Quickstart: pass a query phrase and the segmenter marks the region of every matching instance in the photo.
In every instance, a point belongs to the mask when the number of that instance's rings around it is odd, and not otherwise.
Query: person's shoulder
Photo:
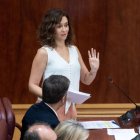
[[[70,45],[69,47],[76,52],[79,52],[79,50],[77,46],[75,45]]]
[[[43,102],[42,104],[42,100],[41,102],[37,103],[34,104],[30,106],[31,107],[27,110],[26,114],[29,114],[27,115],[32,114],[34,113],[32,112],[38,112],[36,111],[40,110],[40,107],[41,109]]]
[[[76,45],[70,44],[72,45],[67,46],[70,48],[76,48]]]
[[[53,51],[53,47],[47,46],[49,45],[45,45],[38,49],[38,51],[40,51],[42,53],[46,53],[50,51]]]
[[[25,123],[29,124],[30,122],[31,124],[32,120],[33,122],[36,116],[37,112],[38,109],[36,108],[38,108],[37,105],[38,104],[34,104],[29,107],[29,108],[26,112],[22,120],[22,121],[25,126]]]
[[[44,46],[42,47],[37,50],[37,54],[40,55],[47,55],[47,48],[48,47]]]
[[[78,46],[74,45],[71,45],[71,47],[77,49],[78,51]]]
[[[69,48],[72,49],[77,50],[77,46],[75,45],[69,45]]]

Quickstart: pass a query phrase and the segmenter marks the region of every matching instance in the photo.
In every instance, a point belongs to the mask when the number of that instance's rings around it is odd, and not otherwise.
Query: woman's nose
[[[62,26],[62,31],[65,31],[66,29],[66,27],[64,26]]]

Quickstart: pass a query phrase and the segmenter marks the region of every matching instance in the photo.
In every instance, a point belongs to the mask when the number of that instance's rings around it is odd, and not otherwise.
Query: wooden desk
[[[93,130],[89,130],[90,134],[89,139],[87,140],[115,140],[115,137],[112,135],[108,135],[107,133],[107,129],[91,129]],[[109,120],[115,120],[117,124],[118,123],[119,125],[118,120],[118,118],[116,117],[95,117],[93,118],[80,118],[77,120],[82,121],[91,121],[106,120],[106,121]],[[137,127],[132,127],[136,130],[134,131],[138,133]]]
[[[107,133],[107,129],[99,129],[101,130],[97,129],[99,130],[90,130],[90,133],[89,140],[115,140],[114,136],[108,135]]]
[[[117,103],[119,104],[114,104],[110,103],[112,104],[86,104],[76,105],[76,106],[78,113],[78,119],[84,118],[86,120],[96,120],[98,119],[103,120],[103,119],[107,120],[109,118],[107,117],[112,117],[113,119],[117,117],[118,117],[124,113],[128,110],[129,110],[136,107],[135,106],[134,104],[122,103],[124,104]],[[12,107],[13,108],[16,120],[17,123],[21,124],[21,121],[24,115],[27,110],[32,104],[13,104]],[[111,140],[108,138],[106,137],[112,137],[107,135],[106,130],[103,133],[102,131],[104,130],[93,130],[93,133],[91,129],[91,134],[95,135],[94,137],[89,140],[99,140],[97,139],[104,140]],[[14,134],[14,136],[13,140],[18,140],[20,137],[20,133],[18,129],[16,128]],[[139,105],[140,105],[140,103],[136,103]],[[105,137],[107,138],[104,138]]]

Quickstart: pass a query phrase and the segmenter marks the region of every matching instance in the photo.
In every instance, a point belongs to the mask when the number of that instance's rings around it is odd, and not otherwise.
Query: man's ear
[[[65,95],[62,99],[62,103],[65,104],[66,100],[66,96]]]

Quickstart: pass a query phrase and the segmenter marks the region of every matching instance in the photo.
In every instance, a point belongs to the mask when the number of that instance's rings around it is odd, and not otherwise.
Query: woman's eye
[[[57,28],[61,28],[61,25],[58,25]]]
[[[68,27],[68,24],[64,24],[64,25],[59,24],[55,26],[57,27],[55,28],[67,27]]]
[[[59,23],[57,26],[56,24],[56,28],[61,28],[61,25]]]
[[[65,27],[68,27],[68,24],[66,24]]]

